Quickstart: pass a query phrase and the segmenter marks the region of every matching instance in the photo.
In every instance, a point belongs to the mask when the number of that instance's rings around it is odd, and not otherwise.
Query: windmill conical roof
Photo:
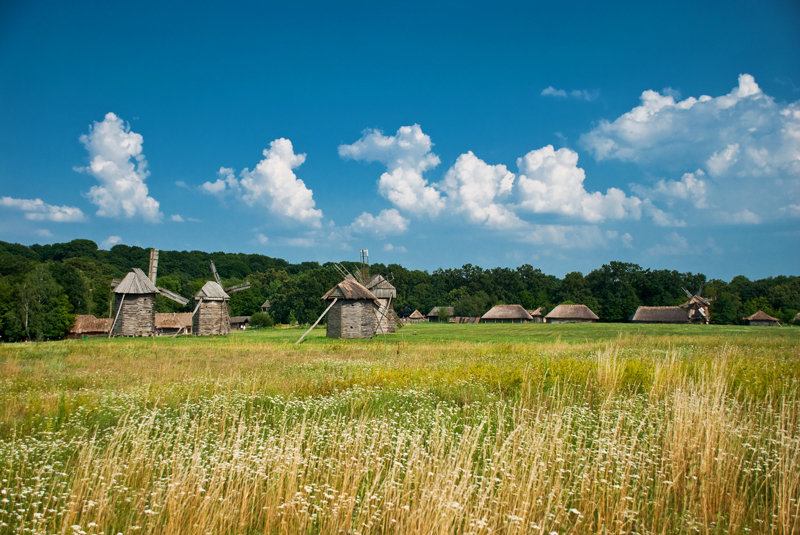
[[[215,281],[208,281],[195,296],[196,300],[204,299],[207,300],[227,300],[231,298],[225,291],[220,284]]]
[[[159,292],[153,283],[141,269],[137,268],[133,268],[113,290],[114,293],[121,294],[154,294]]]
[[[364,286],[354,279],[349,277],[344,280],[332,288],[322,296],[322,300],[329,300],[335,298],[341,298],[355,300],[377,300],[376,296]]]

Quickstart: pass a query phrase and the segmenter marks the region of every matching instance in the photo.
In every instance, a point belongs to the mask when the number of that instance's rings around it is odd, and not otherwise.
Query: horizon
[[[237,4],[226,9],[180,2],[166,6],[147,0],[132,10],[120,5],[53,6],[37,1],[0,6],[0,131],[0,240],[28,245],[90,239],[103,249],[119,244],[166,250],[261,254],[293,263],[357,261],[359,249],[370,249],[372,261],[431,272],[470,264],[490,268],[529,264],[549,274],[587,273],[613,260],[727,280],[741,274],[752,280],[800,273],[800,68],[791,50],[800,50],[800,4],[782,0],[758,6],[741,0],[725,4],[677,2],[666,11],[659,6],[609,6],[583,1],[568,6],[464,3],[456,7],[409,2],[401,6]]]

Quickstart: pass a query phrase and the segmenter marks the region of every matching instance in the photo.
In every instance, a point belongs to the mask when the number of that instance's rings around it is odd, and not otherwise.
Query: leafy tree
[[[268,313],[264,312],[256,312],[250,316],[250,327],[255,328],[271,327],[274,326],[274,321]]]
[[[16,291],[14,305],[4,316],[4,323],[6,327],[6,334],[11,341],[23,339],[30,340],[55,339],[64,337],[74,322],[74,316],[67,296],[51,275],[46,264],[40,264],[33,269]]]

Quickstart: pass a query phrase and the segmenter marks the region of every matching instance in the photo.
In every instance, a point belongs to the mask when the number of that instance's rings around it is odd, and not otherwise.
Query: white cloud
[[[591,101],[595,100],[599,95],[599,91],[595,90],[577,89],[568,91],[563,89],[558,89],[552,86],[549,86],[541,91],[541,96],[547,96],[559,98],[566,98],[568,97],[580,100]]]
[[[598,192],[588,193],[584,187],[585,171],[577,166],[578,154],[567,148],[562,148],[556,151],[551,144],[540,149],[534,150],[516,161],[520,170],[519,185],[521,196],[521,207],[537,213],[552,213],[581,218],[590,222],[601,222],[607,219],[639,219],[641,211],[641,200],[636,197],[629,197],[622,191],[616,188],[609,188],[605,194]]]
[[[184,218],[180,215],[178,214],[174,214],[170,216],[170,220],[173,222],[185,222]]]
[[[78,207],[52,205],[45,203],[40,198],[32,199],[22,199],[5,196],[0,199],[0,206],[16,209],[24,212],[24,217],[29,220],[34,221],[48,221],[61,223],[66,222],[77,222],[84,221],[85,217],[82,211]]]
[[[122,241],[121,237],[116,235],[112,235],[107,238],[101,242],[101,247],[105,249],[109,249]]]
[[[255,236],[256,241],[260,244],[262,245],[266,245],[269,241],[268,237],[262,233],[257,233]]]
[[[404,246],[396,246],[390,243],[386,243],[383,247],[385,251],[390,252],[394,251],[395,252],[406,253],[407,251],[406,247]]]
[[[357,217],[349,227],[353,232],[361,234],[373,234],[381,237],[389,235],[402,234],[408,230],[409,220],[404,217],[395,209],[382,210],[376,217],[366,211]]]
[[[440,164],[439,157],[431,152],[432,143],[430,137],[423,133],[419,125],[400,127],[394,136],[384,136],[379,130],[366,130],[359,140],[349,145],[340,145],[338,149],[340,157],[364,161],[376,161],[384,164],[388,170],[379,179],[379,192],[397,207],[417,215],[437,216],[444,206],[444,201],[439,191],[428,184],[422,173]]]
[[[645,199],[642,206],[644,213],[650,217],[656,225],[664,227],[685,227],[686,223],[685,221],[669,213],[668,213],[654,205],[650,199]]]
[[[469,151],[459,156],[454,164],[446,174],[440,188],[447,193],[448,204],[457,212],[466,214],[469,221],[497,228],[508,228],[521,226],[523,222],[505,205],[494,201],[510,195],[514,184],[515,175],[507,170],[506,165],[489,165]]]
[[[280,138],[271,142],[269,148],[263,150],[263,158],[253,170],[247,169],[242,170],[237,178],[233,169],[222,167],[218,173],[218,179],[213,182],[206,182],[200,186],[204,192],[220,196],[227,194],[233,194],[250,206],[265,206],[274,214],[316,227],[321,227],[322,211],[315,208],[312,189],[307,188],[303,180],[298,178],[293,170],[303,164],[306,158],[306,154],[295,154],[290,139]]]
[[[53,237],[53,235],[51,231],[47,229],[36,229],[34,232],[35,235],[45,238],[49,238]]]
[[[597,225],[531,225],[523,231],[515,233],[511,237],[520,242],[541,246],[554,246],[560,249],[590,249],[607,246],[609,237]]]
[[[130,218],[137,216],[154,223],[162,219],[158,201],[149,196],[145,181],[149,173],[146,160],[142,149],[143,137],[139,134],[131,131],[128,125],[110,111],[101,122],[93,122],[88,133],[81,136],[80,141],[87,149],[90,160],[89,166],[75,169],[91,175],[98,180],[99,184],[92,187],[87,194],[92,203],[98,206],[97,215],[105,217],[121,217]]]
[[[705,95],[678,100],[674,94],[646,91],[642,93],[641,104],[611,122],[603,121],[594,129],[581,137],[581,143],[598,159],[615,159],[637,163],[649,174],[684,173],[680,181],[660,181],[650,190],[654,200],[660,199],[673,204],[676,211],[682,211],[678,199],[692,200],[694,208],[705,208],[703,220],[729,224],[752,223],[789,216],[789,211],[775,210],[776,206],[800,203],[800,102],[780,104],[763,92],[751,75],[741,74],[736,87],[726,94],[715,97]],[[683,217],[691,219],[686,212]]]

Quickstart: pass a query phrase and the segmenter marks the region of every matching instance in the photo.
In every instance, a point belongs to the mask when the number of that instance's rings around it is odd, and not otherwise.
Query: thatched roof
[[[597,320],[600,318],[589,308],[585,305],[580,304],[576,305],[572,304],[560,304],[554,308],[551,312],[546,315],[546,318],[551,319],[574,319]]]
[[[686,311],[682,308],[678,306],[639,306],[631,319],[632,322],[654,323],[688,323],[689,319]]]
[[[192,327],[192,313],[188,312],[186,313],[155,313],[155,329],[180,329]]]
[[[159,292],[153,283],[141,269],[137,268],[133,268],[113,290],[114,293],[121,294],[155,294]]]
[[[70,334],[101,333],[106,333],[110,330],[113,319],[108,318],[97,318],[92,315],[76,315],[74,326],[69,330]]]
[[[230,323],[233,324],[249,323],[250,321],[250,316],[232,316],[234,317],[230,317]]]
[[[424,319],[424,316],[418,311],[420,310],[415,309],[414,312],[411,313],[409,317],[411,319]]]
[[[269,299],[266,299],[263,304],[262,304],[260,308],[270,308],[271,306]]]
[[[205,300],[228,300],[230,297],[221,286],[220,284],[215,281],[208,281],[195,296],[195,300],[200,300],[201,298]]]
[[[771,316],[767,314],[761,310],[758,310],[757,312],[750,316],[742,319],[749,321],[766,321],[779,322],[779,319]]]
[[[521,305],[515,304],[509,305],[496,305],[481,317],[481,320],[492,319],[498,320],[503,319],[515,320],[516,319],[532,321],[532,317]]]
[[[377,300],[376,296],[369,290],[353,278],[348,277],[325,293],[322,297],[323,300],[331,300],[335,298],[351,300]]]
[[[435,306],[427,315],[427,317],[438,317],[440,314],[440,310],[444,310],[451,318],[454,314],[454,307],[448,306],[450,307],[443,307]]]
[[[539,308],[538,308],[534,310],[527,310],[528,314],[530,314],[532,318],[535,317],[539,317],[543,316],[542,311],[540,306]]]

